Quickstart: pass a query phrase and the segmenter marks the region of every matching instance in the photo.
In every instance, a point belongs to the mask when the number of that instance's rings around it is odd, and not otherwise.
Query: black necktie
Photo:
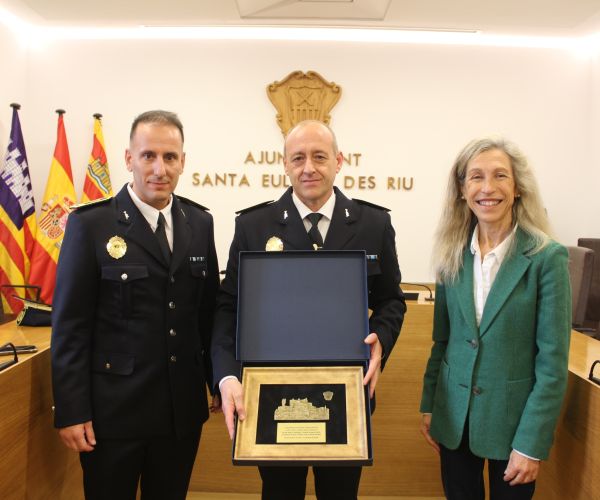
[[[155,233],[157,237],[160,248],[164,258],[167,263],[169,263],[171,258],[171,252],[168,241],[166,233],[166,221],[164,216],[162,212],[159,212],[157,227]]]
[[[311,228],[309,229],[308,234],[311,240],[318,248],[322,248],[324,243],[320,232],[317,225],[321,218],[322,218],[322,214],[318,213],[311,213],[305,217],[311,222]]]

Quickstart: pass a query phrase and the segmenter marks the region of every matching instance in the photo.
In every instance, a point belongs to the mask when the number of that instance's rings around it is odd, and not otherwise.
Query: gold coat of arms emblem
[[[318,120],[328,124],[331,118],[329,113],[341,98],[341,87],[333,82],[329,82],[316,72],[312,71],[304,72],[295,70],[282,80],[274,82],[267,86],[267,95],[277,111],[277,122],[284,136],[294,125],[304,120]]]

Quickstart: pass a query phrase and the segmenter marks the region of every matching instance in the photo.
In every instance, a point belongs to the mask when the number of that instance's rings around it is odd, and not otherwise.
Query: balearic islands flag
[[[106,155],[103,136],[101,120],[102,114],[94,114],[94,130],[92,151],[88,163],[81,201],[85,203],[89,201],[109,197],[113,195],[109,172],[109,168]]]
[[[64,110],[56,110],[59,115],[58,122],[57,139],[38,222],[37,242],[31,264],[30,284],[41,286],[41,300],[46,303],[51,304],[54,290],[56,274],[56,268],[68,216],[76,199],[72,175],[69,152],[63,118]]]
[[[18,114],[19,104],[11,104],[13,109],[11,131],[8,145],[4,160],[0,168],[0,284],[5,285],[9,284],[22,286],[27,284],[30,270],[30,257],[34,248],[36,230],[35,207],[26,153]],[[18,313],[22,308],[24,303],[13,298],[13,295],[26,296],[22,289],[3,286],[0,290],[2,303],[4,310],[9,313]]]

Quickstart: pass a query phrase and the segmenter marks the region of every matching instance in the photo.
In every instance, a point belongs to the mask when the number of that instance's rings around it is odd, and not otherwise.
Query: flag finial
[[[94,112],[93,117],[97,119],[101,119],[103,115],[99,113],[95,113]]]
[[[11,107],[17,110],[19,110],[21,107],[21,105],[17,103],[11,103],[10,106]]]
[[[66,111],[62,109],[57,109],[56,112],[60,116],[66,113]]]

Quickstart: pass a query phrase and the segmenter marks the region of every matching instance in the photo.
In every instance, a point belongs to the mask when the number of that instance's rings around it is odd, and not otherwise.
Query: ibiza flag
[[[17,104],[11,104],[13,109],[11,130],[7,150],[0,168],[0,285],[27,285],[30,268],[30,257],[34,248],[36,230],[35,207],[25,147],[18,112],[21,107]],[[13,295],[25,296],[23,289],[4,286],[0,288],[2,304],[5,312],[16,313],[22,309],[24,303],[13,298]]]
[[[55,283],[57,263],[68,216],[76,200],[67,141],[63,118],[64,110],[56,110],[59,115],[56,145],[38,221],[37,242],[31,262],[30,284],[41,286],[41,301],[51,305]]]
[[[106,155],[103,136],[101,120],[102,114],[94,114],[94,130],[92,151],[88,163],[83,189],[82,202],[87,202],[93,200],[109,197],[113,195],[109,172],[109,168]]]

